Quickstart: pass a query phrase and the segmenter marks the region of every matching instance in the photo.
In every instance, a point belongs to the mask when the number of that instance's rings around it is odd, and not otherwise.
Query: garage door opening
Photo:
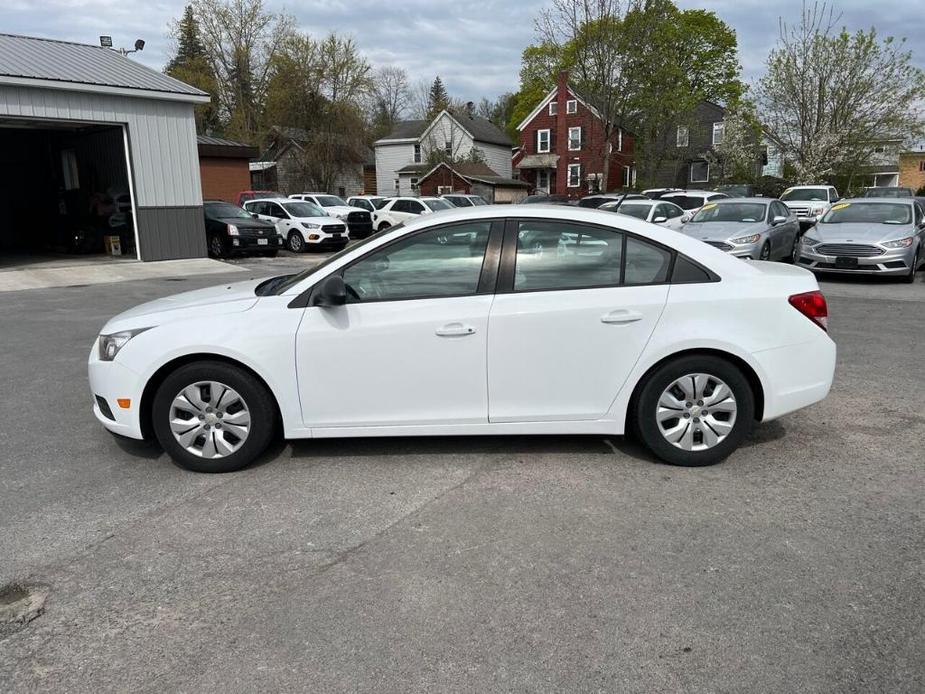
[[[137,259],[137,237],[124,130],[123,126],[6,118],[0,120],[0,203],[4,212],[0,230],[0,270],[24,266],[70,264],[103,259],[112,261]]]

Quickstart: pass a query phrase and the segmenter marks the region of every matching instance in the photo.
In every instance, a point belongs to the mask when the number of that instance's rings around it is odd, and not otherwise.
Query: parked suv
[[[284,197],[281,193],[270,190],[246,190],[238,193],[236,204],[242,207],[245,201],[264,198],[277,198]]]
[[[795,186],[786,189],[779,199],[797,216],[802,231],[816,224],[819,219],[829,210],[832,205],[840,199],[839,193],[834,187],[825,185]]]
[[[362,209],[371,213],[380,208],[387,202],[388,198],[383,196],[373,195],[360,195],[349,197],[346,202],[348,206]]]
[[[329,216],[317,206],[309,202],[287,198],[274,198],[276,199],[254,200],[245,203],[245,209],[256,214],[262,219],[273,223],[284,238],[289,249],[294,252],[303,252],[310,249],[319,249],[338,250],[344,248],[349,240],[349,233],[345,224],[339,220]]]
[[[323,209],[324,213],[330,216],[335,217],[347,224],[352,238],[358,239],[370,236],[373,231],[371,212],[362,208],[350,206],[339,196],[315,192],[308,192],[288,196],[292,198],[309,202]]]
[[[439,197],[424,197],[420,198],[408,197],[398,197],[392,199],[372,215],[376,230],[381,231],[421,215],[443,210],[453,209],[453,205]]]
[[[276,226],[272,223],[255,218],[253,214],[240,207],[224,201],[210,200],[203,204],[208,250],[210,255],[219,259],[232,254],[252,252],[269,256],[276,256],[279,249],[283,247],[283,238],[277,231]]]
[[[489,204],[480,196],[461,193],[452,193],[448,194],[443,194],[441,197],[449,202],[455,207],[464,207],[481,206]]]

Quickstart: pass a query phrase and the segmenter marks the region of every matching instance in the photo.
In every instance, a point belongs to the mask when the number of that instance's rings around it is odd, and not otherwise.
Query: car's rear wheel
[[[235,471],[248,465],[265,450],[274,433],[275,407],[272,396],[258,379],[244,370],[226,363],[204,361],[183,365],[166,378],[156,392],[152,406],[153,429],[161,446],[179,465],[198,472],[218,473]]]
[[[223,239],[217,234],[212,234],[209,238],[209,253],[212,257],[221,258],[226,255],[225,245]]]
[[[693,355],[665,363],[648,376],[635,400],[634,421],[636,431],[641,440],[658,458],[672,465],[693,466],[710,465],[721,461],[736,449],[752,428],[754,416],[755,398],[748,381],[738,367],[723,359],[707,355]]]
[[[292,231],[288,236],[287,243],[290,250],[295,253],[300,253],[305,251],[305,247],[306,245],[302,236],[299,232]]]

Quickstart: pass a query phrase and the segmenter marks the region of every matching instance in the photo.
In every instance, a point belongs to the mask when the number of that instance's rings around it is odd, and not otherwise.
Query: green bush
[[[914,194],[918,197],[925,197],[925,186],[921,186]]]

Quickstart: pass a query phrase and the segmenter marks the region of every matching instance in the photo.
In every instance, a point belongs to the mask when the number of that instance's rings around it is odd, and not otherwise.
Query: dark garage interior
[[[8,119],[0,119],[0,205],[5,212],[0,223],[0,266],[27,264],[41,259],[75,257],[111,257],[114,245],[124,258],[135,259],[135,231],[122,126]]]

